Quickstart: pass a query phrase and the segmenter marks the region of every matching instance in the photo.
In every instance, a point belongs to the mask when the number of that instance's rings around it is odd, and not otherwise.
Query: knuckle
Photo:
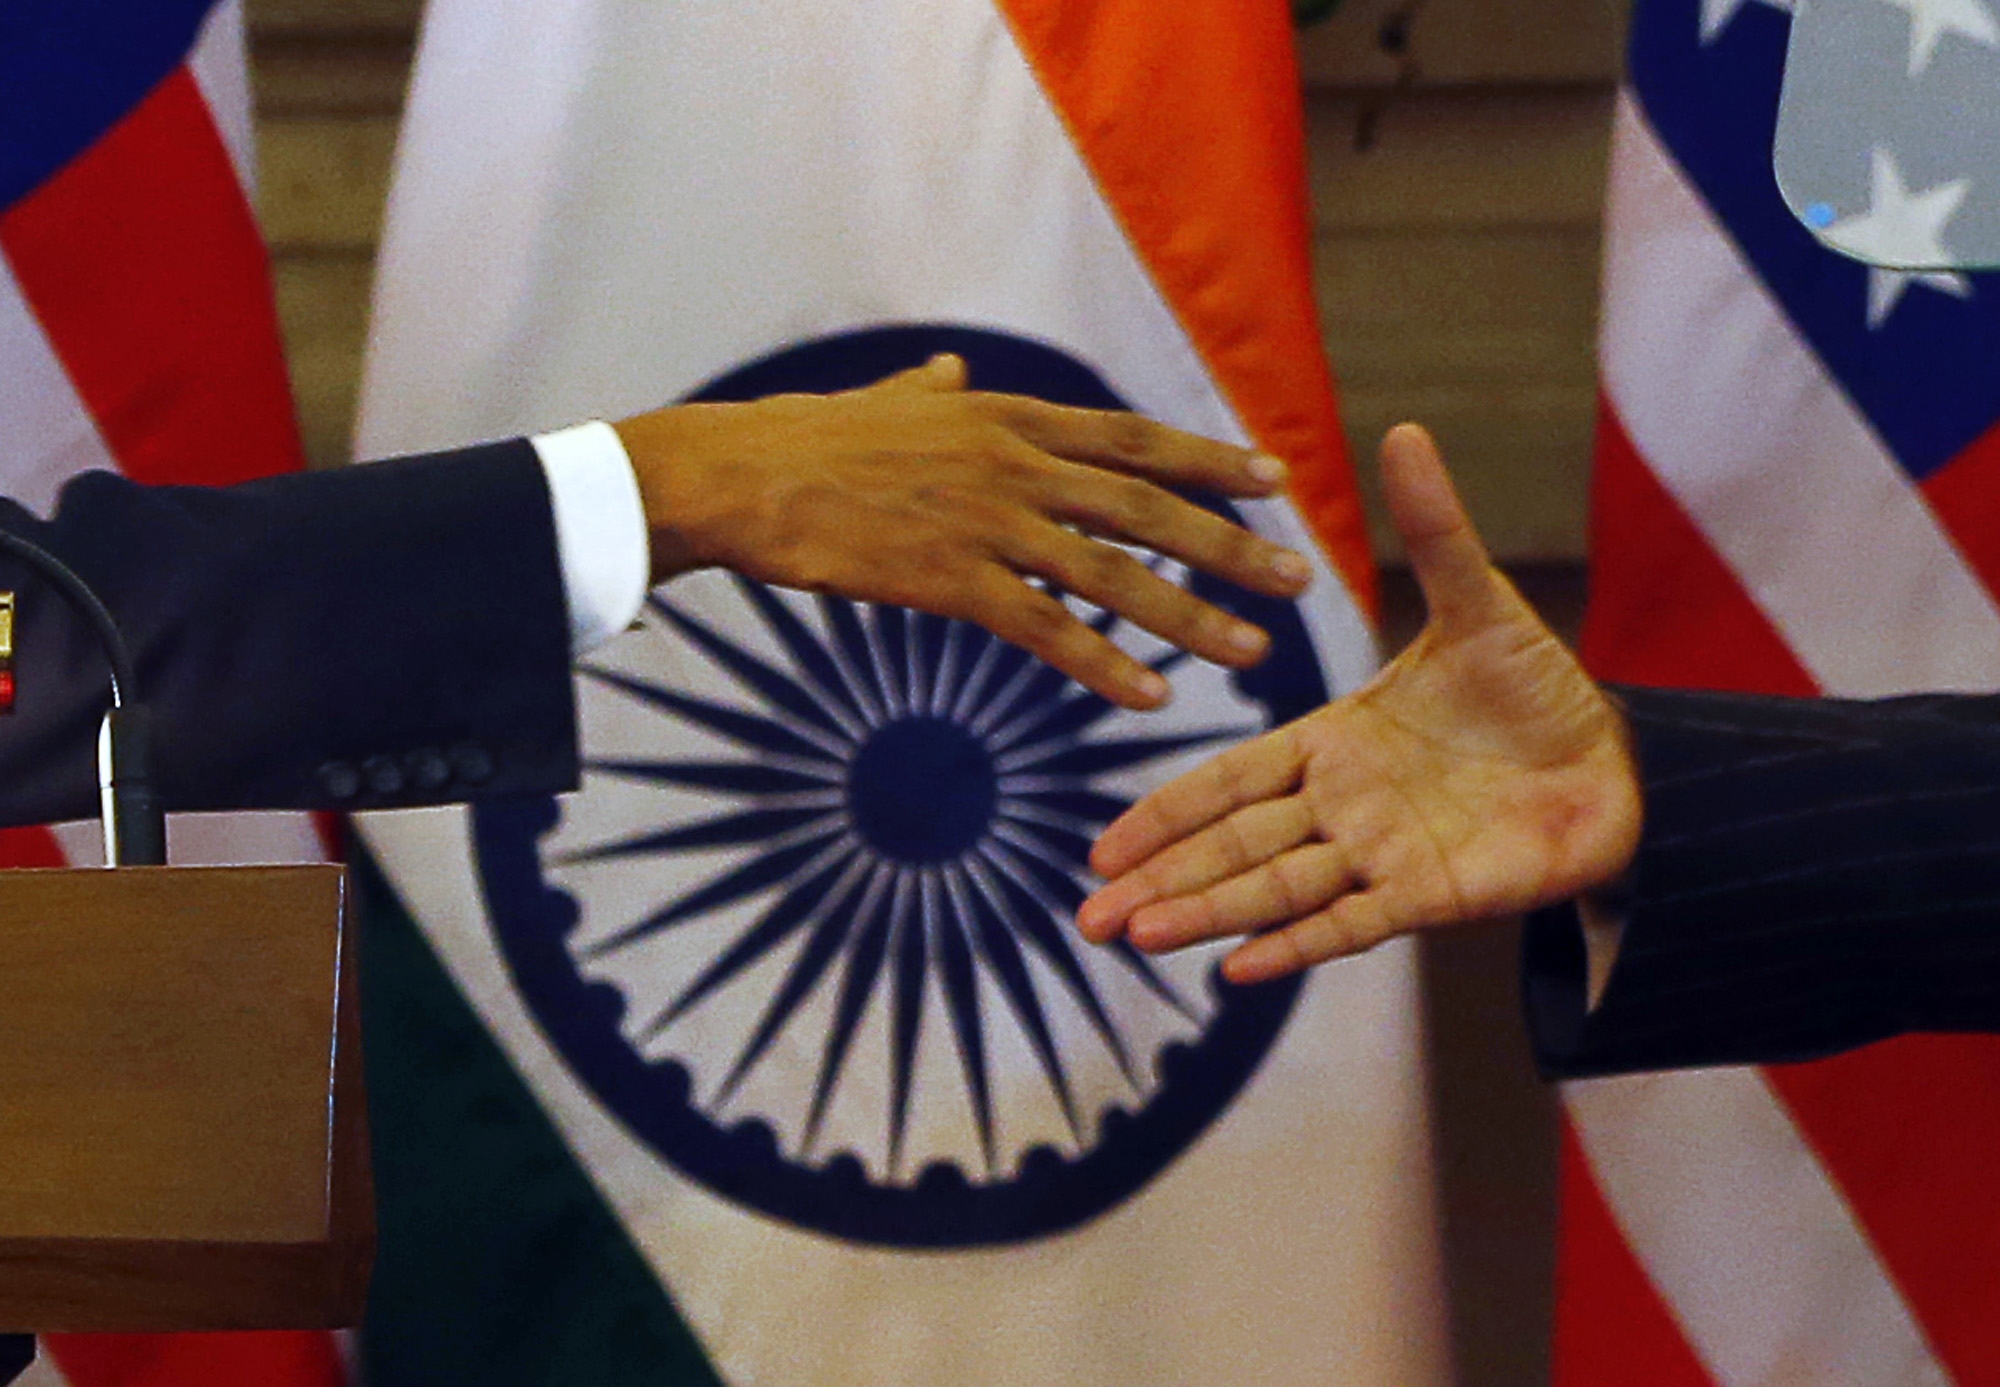
[[[1002,534],[1013,529],[1014,511],[990,492],[983,489],[940,484],[928,490],[926,498],[930,512],[953,523],[953,528],[987,535]]]
[[[1361,953],[1386,939],[1390,933],[1389,922],[1374,895],[1364,893],[1351,898],[1349,909],[1330,913],[1334,931],[1334,945],[1341,955]]]
[[[1045,469],[1038,455],[1012,444],[1009,440],[1002,439],[997,441],[989,440],[986,469],[992,481],[1010,490],[1016,490],[1037,479]]]
[[[1032,587],[1017,603],[1015,629],[1019,632],[1022,643],[1038,648],[1054,644],[1076,625],[1076,620],[1058,600]]]
[[[1175,499],[1148,482],[1133,478],[1119,480],[1108,499],[1114,513],[1113,517],[1121,529],[1128,532],[1151,532],[1164,528],[1178,507]]]
[[[970,391],[960,396],[967,404],[971,411],[986,420],[1015,433],[1022,433],[1032,426],[1042,405],[1031,397],[1011,394]]]
[[[1303,879],[1302,865],[1295,855],[1286,855],[1278,858],[1271,864],[1269,878],[1276,901],[1284,919],[1297,919],[1318,903],[1311,899],[1308,882]]]
[[[1141,415],[1125,412],[1108,415],[1104,423],[1104,447],[1109,454],[1129,464],[1148,460],[1154,451],[1155,427]]]
[[[1242,814],[1230,815],[1222,821],[1219,843],[1226,873],[1233,876],[1251,867],[1257,860],[1255,850],[1248,837]]]
[[[1129,556],[1110,546],[1094,541],[1080,546],[1059,561],[1057,579],[1068,590],[1087,596],[1111,594],[1131,587],[1137,576],[1133,570],[1143,568]]]
[[[1223,795],[1229,804],[1240,804],[1250,802],[1253,798],[1248,778],[1249,770],[1243,759],[1232,757],[1222,757],[1211,763],[1215,768]]]
[[[1229,931],[1228,913],[1218,893],[1212,889],[1201,893],[1191,901],[1192,927],[1189,931],[1189,942],[1199,939],[1214,938]]]

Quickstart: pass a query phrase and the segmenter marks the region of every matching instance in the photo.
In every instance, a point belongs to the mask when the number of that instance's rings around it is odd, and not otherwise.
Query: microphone
[[[136,703],[136,683],[129,651],[107,608],[83,579],[48,551],[14,534],[0,531],[0,552],[17,559],[46,579],[92,627],[110,665],[110,707],[101,726],[98,742],[99,781],[106,867],[166,864],[164,813],[151,779],[151,727],[147,711]],[[7,692],[11,703],[12,671],[8,669]],[[11,629],[6,643],[11,654]]]

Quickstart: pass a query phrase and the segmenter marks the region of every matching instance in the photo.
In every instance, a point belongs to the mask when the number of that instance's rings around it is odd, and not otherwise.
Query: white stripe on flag
[[[1617,105],[1608,201],[1601,359],[1605,390],[1642,458],[1693,519],[1826,692],[1871,697],[1920,688],[1986,690],[2000,683],[2000,613],[1928,506],[1854,406],[1838,389],[1671,158],[1628,93]],[[1866,536],[1867,558],[1859,560],[1855,541]]]
[[[208,15],[187,62],[222,136],[247,197],[254,201],[256,186],[255,146],[242,0],[224,0]]]
[[[167,818],[169,860],[178,865],[236,865],[314,862],[326,859],[326,849],[310,814],[300,813],[176,813]]]
[[[98,431],[22,293],[11,267],[0,255],[0,364],[0,460],[4,460],[7,495],[40,515],[51,513],[60,486],[78,471],[116,468]]]
[[[68,1382],[45,1351],[38,1353],[36,1360],[23,1374],[14,1379],[12,1387],[71,1387]]]
[[[234,813],[177,813],[168,816],[168,859],[177,866],[277,864],[320,861],[325,858],[325,847],[309,814],[284,812]],[[50,832],[70,864],[93,865],[102,861],[103,850],[101,822],[93,819],[50,825]]]
[[[1949,1387],[1950,1381],[1845,1201],[1757,1069],[1716,1069],[1575,1082],[1564,1085],[1564,1100],[1601,1189],[1626,1240],[1719,1387]]]

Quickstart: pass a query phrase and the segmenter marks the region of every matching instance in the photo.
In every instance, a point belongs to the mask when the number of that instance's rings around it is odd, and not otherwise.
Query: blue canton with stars
[[[522,998],[573,1072],[638,1139],[692,1180],[750,1209],[826,1234],[881,1245],[940,1248],[1024,1241],[1080,1225],[1141,1190],[1229,1107],[1281,1032],[1303,986],[1297,978],[1244,990],[1224,983],[1209,957],[1163,959],[1082,944],[1070,921],[1088,886],[1088,844],[1136,792],[1231,741],[1304,714],[1330,693],[1296,608],[1195,577],[1189,587],[1273,632],[1275,654],[1254,672],[1219,672],[1154,643],[1142,652],[1176,687],[1173,712],[1148,717],[1121,711],[976,627],[912,612],[785,593],[711,574],[706,589],[681,580],[650,598],[642,625],[585,675],[584,697],[620,720],[614,748],[592,746],[582,798],[482,805],[474,812],[478,859],[499,947]],[[1095,373],[1045,345],[968,328],[900,326],[806,343],[736,371],[695,398],[727,399],[854,386],[948,349],[966,357],[976,384],[1089,407],[1121,407]],[[1140,650],[1146,640],[1099,613],[1094,624]]]
[[[1631,81],[1646,118],[1727,230],[1756,273],[1911,478],[1922,482],[1990,430],[2000,412],[2000,279],[1991,274],[1921,275],[1869,267],[1823,246],[1784,202],[1773,166],[1781,85],[1792,21],[1785,7],[1760,0],[1642,0],[1634,9],[1630,54]],[[1959,60],[1966,38],[1946,32],[1936,39],[1936,61]],[[1864,187],[1870,182],[1870,143],[1857,132],[1854,175]],[[1888,0],[1852,0],[1879,7],[1890,21],[1917,23]],[[1905,166],[1914,193],[1929,185],[1912,161]],[[1978,54],[2000,78],[2000,55],[1981,48]]]

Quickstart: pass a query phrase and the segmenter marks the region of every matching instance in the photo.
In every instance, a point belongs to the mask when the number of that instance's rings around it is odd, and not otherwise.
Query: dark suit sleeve
[[[123,630],[135,658],[139,697],[153,711],[157,784],[168,809],[389,807],[573,786],[577,773],[565,603],[546,482],[531,445],[519,440],[446,454],[279,477],[226,488],[146,487],[100,472],[72,481],[48,522],[0,502],[0,525],[55,552],[99,592]],[[0,585],[17,589],[17,712],[0,720],[0,822],[25,824],[96,813],[95,742],[108,673],[93,636],[46,584],[10,561],[0,561]]]
[[[1626,925],[1616,965],[1599,1007],[1585,1014],[1582,940],[1570,906],[1542,912],[1529,920],[1525,943],[1525,999],[1539,1062],[1552,1077],[1810,1057],[1908,1031],[2000,1031],[2000,696],[1927,696],[1871,702],[1792,700],[1623,688],[1646,794],[1642,843],[1620,904]]]

